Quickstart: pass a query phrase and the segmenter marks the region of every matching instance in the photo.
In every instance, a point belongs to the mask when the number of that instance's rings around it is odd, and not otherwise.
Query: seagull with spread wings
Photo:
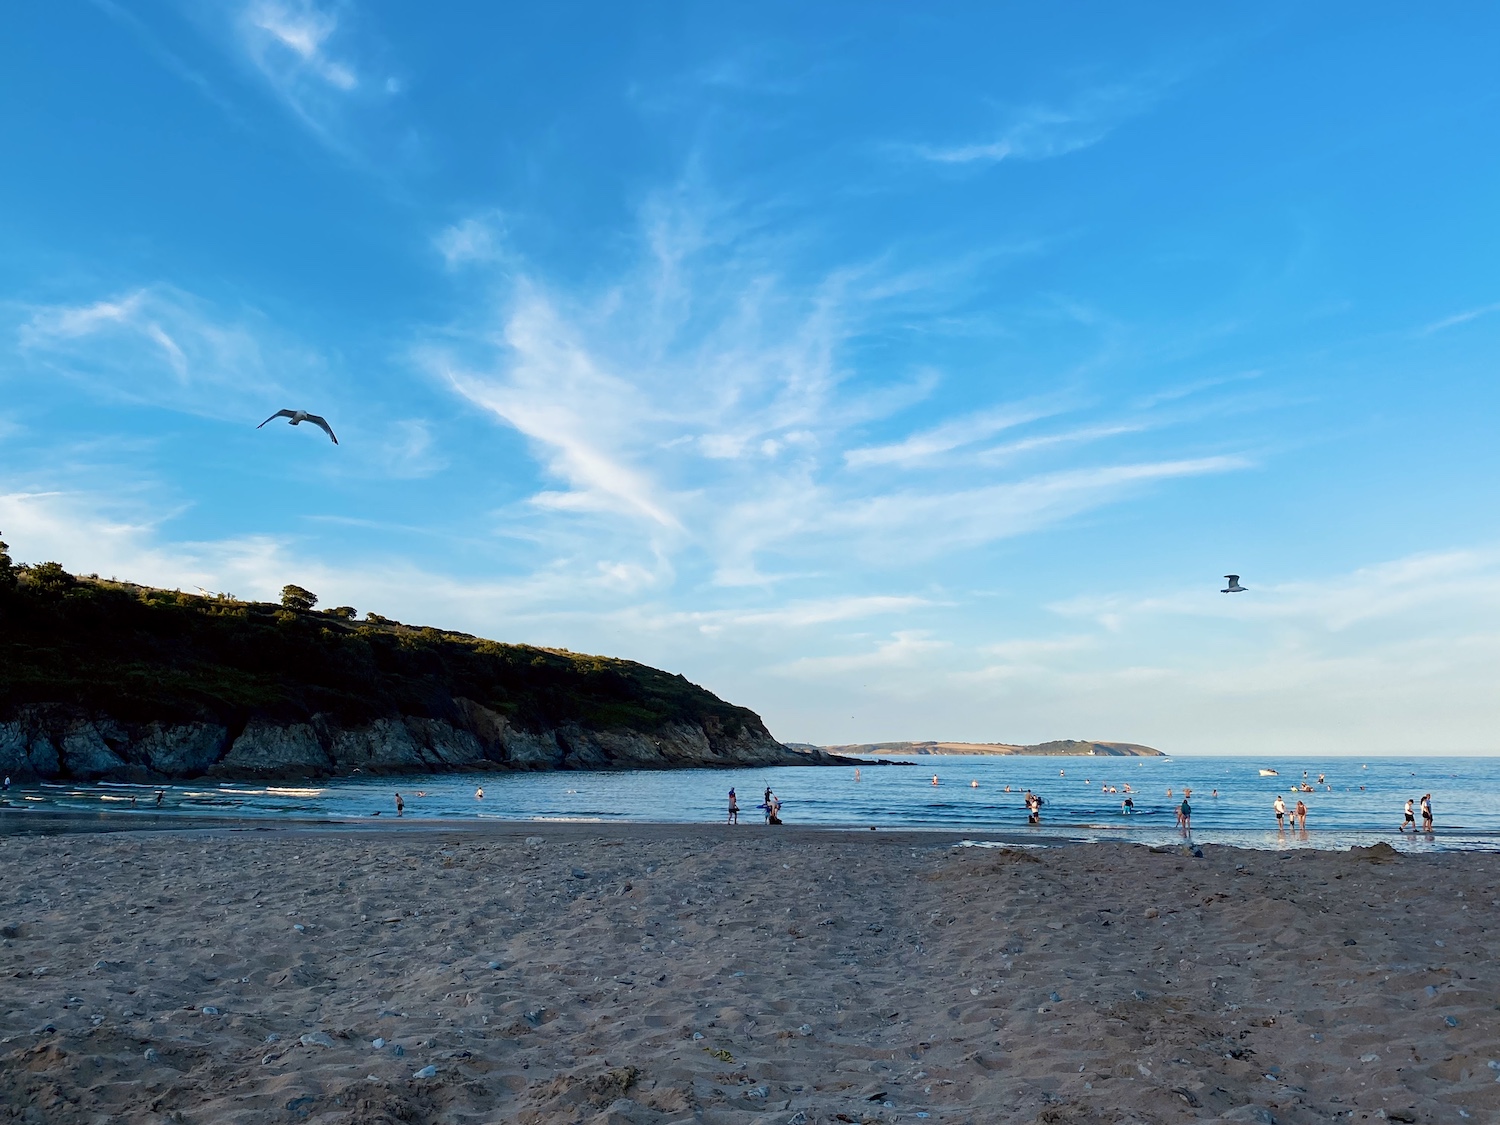
[[[1226,575],[1224,576],[1228,583],[1227,587],[1221,590],[1222,593],[1229,593],[1246,592],[1248,588],[1241,585],[1240,584],[1238,575]]]
[[[260,428],[277,417],[286,417],[290,420],[289,424],[295,426],[304,421],[310,422],[323,429],[328,435],[334,444],[338,445],[338,440],[329,424],[323,417],[301,410],[282,409],[269,417],[256,428]]]

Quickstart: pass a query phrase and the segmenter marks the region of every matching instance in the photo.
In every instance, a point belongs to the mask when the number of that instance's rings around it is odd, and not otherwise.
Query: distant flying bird
[[[1239,584],[1239,575],[1224,575],[1229,585],[1220,592],[1225,593],[1231,593],[1244,592],[1248,589]]]
[[[290,419],[289,425],[295,426],[304,421],[310,422],[323,429],[328,435],[335,445],[339,443],[328,422],[322,417],[300,410],[283,409],[275,413],[260,424],[257,428],[261,428],[270,421],[280,417],[286,417]]]

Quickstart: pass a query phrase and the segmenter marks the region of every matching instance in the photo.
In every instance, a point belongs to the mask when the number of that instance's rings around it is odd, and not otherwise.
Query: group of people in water
[[[783,822],[780,817],[781,802],[768,785],[764,792],[763,804],[759,807],[764,811],[766,825],[780,826]],[[728,792],[728,810],[726,823],[738,825],[740,809],[735,788],[731,787]]]
[[[1425,834],[1432,834],[1434,830],[1434,824],[1430,793],[1420,797],[1420,811],[1422,819],[1422,827],[1421,831]],[[1409,825],[1413,834],[1417,833],[1413,799],[1408,799],[1405,803],[1402,823],[1398,828],[1404,835]]]

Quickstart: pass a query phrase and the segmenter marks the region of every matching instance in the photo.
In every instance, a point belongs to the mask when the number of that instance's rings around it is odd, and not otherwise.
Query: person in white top
[[[1281,795],[1277,795],[1273,804],[1273,808],[1278,825],[1279,832],[1284,826],[1284,820],[1286,813],[1286,808]]]

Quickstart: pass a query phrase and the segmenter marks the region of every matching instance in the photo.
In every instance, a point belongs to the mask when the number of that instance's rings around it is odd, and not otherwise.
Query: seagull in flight
[[[328,422],[322,417],[300,410],[282,409],[268,418],[255,428],[261,428],[269,422],[279,417],[286,417],[290,419],[289,425],[295,426],[304,421],[310,422],[323,429],[336,446],[338,441]]]
[[[1229,585],[1220,592],[1224,593],[1231,593],[1244,592],[1249,589],[1239,584],[1239,575],[1224,575]]]

